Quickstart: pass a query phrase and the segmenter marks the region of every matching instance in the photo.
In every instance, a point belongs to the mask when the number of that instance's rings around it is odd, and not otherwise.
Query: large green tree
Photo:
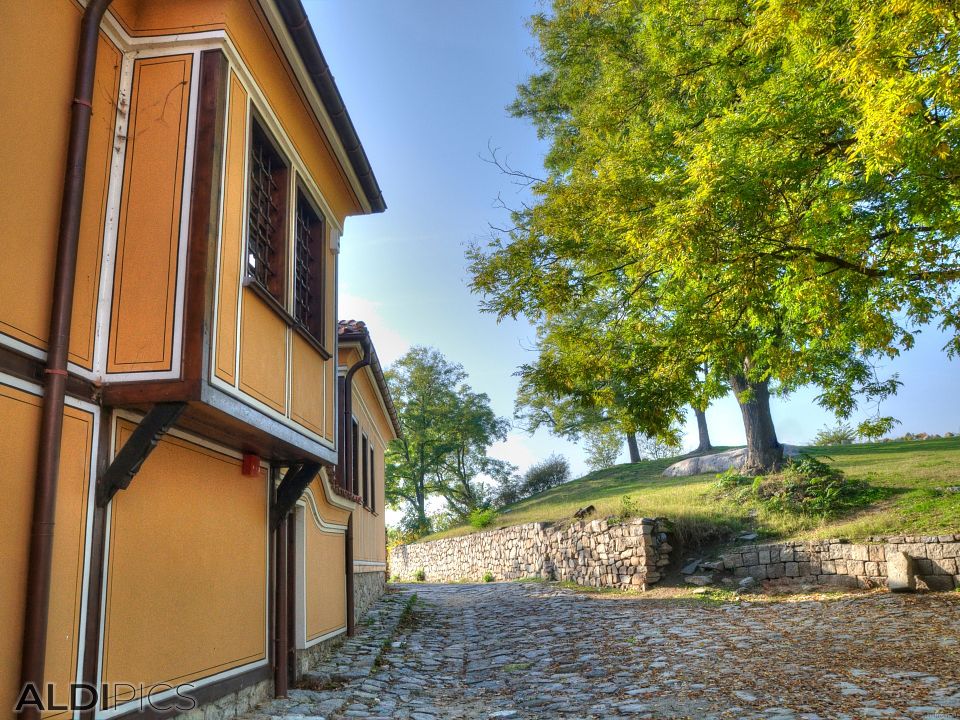
[[[615,306],[629,319],[656,317],[657,336],[654,344],[628,323],[612,328],[624,344],[656,345],[653,367],[668,379],[647,385],[672,409],[677,396],[674,380],[694,360],[728,383],[741,405],[748,446],[748,464],[759,471],[777,465],[782,457],[770,411],[769,395],[812,384],[821,388],[820,403],[848,418],[863,398],[880,399],[897,389],[896,379],[877,377],[876,363],[912,346],[915,329],[934,320],[954,330],[953,350],[959,349],[960,310],[955,283],[960,277],[957,231],[960,174],[958,13],[946,0],[823,0],[800,3],[775,0],[554,0],[551,12],[535,16],[530,23],[538,41],[541,70],[520,87],[514,114],[530,119],[549,144],[545,177],[532,181],[533,203],[513,215],[513,228],[471,255],[474,289],[485,294],[484,308],[501,316],[525,314],[537,322],[595,303]],[[859,428],[865,435],[885,430],[893,419],[876,416]]]
[[[456,391],[455,410],[446,420],[447,432],[453,448],[446,456],[435,477],[434,490],[445,499],[447,511],[452,518],[458,521],[467,520],[473,511],[488,506],[491,499],[490,487],[486,486],[485,481],[499,486],[517,469],[508,462],[488,456],[487,452],[492,442],[505,440],[511,425],[507,419],[496,416],[490,405],[489,397],[484,393],[476,393],[463,383]]]
[[[467,374],[461,365],[451,362],[435,349],[415,346],[387,370],[386,377],[403,431],[403,437],[390,443],[386,458],[386,500],[391,507],[405,509],[403,527],[417,536],[431,531],[431,521],[427,508],[428,497],[439,496],[445,500],[448,514],[456,518],[467,517],[472,510],[485,505],[487,498],[480,479],[484,476],[496,480],[512,471],[512,465],[487,457],[487,451],[492,443],[505,438],[510,423],[494,414],[486,394],[474,392],[467,383]]]

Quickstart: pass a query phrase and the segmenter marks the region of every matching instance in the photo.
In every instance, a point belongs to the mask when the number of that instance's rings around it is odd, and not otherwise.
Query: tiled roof
[[[371,357],[370,368],[376,381],[377,386],[389,415],[391,423],[398,437],[402,438],[403,434],[398,415],[387,385],[384,374],[368,329],[364,321],[350,320],[338,320],[337,331],[339,342],[361,342],[366,341],[370,343]]]
[[[369,333],[364,322],[351,319],[352,320],[342,320],[338,321],[337,332],[339,336],[343,336],[369,334]]]

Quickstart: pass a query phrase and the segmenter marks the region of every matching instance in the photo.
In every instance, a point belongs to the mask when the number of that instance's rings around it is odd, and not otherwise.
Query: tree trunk
[[[625,433],[626,434],[630,460],[631,463],[637,463],[641,460],[637,441],[636,434],[632,432]]]
[[[695,407],[694,410],[697,422],[699,438],[699,445],[695,452],[699,454],[710,452],[713,448],[709,436],[708,428],[706,420],[705,411]]]
[[[742,471],[748,474],[762,474],[777,470],[783,462],[783,449],[777,439],[770,409],[768,381],[757,383],[749,382],[742,375],[731,375],[730,383],[739,403],[743,419],[747,443],[747,456]],[[744,393],[750,394],[745,403],[741,398]]]
[[[415,510],[417,517],[417,521],[419,526],[418,530],[424,534],[429,530],[429,521],[426,514],[425,505],[425,490],[421,484],[417,487],[416,494],[416,499]]]

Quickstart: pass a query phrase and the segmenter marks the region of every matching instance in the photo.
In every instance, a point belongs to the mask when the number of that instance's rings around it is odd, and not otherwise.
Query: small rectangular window
[[[312,205],[302,191],[298,191],[296,209],[294,282],[294,316],[297,322],[314,338],[322,343],[323,339],[324,243],[324,224],[322,216]]]
[[[283,305],[285,291],[286,225],[288,182],[288,166],[268,134],[255,119],[251,131],[248,176],[247,256],[246,275]]]
[[[375,471],[376,467],[375,462],[374,448],[372,444],[371,445],[368,456],[370,468],[370,481],[369,506],[372,511],[376,511],[376,476]]]
[[[363,435],[362,442],[362,457],[364,458],[362,496],[364,505],[369,506],[370,488],[370,480],[369,446],[367,435]]]
[[[360,469],[359,464],[360,455],[359,450],[359,427],[355,418],[352,422],[351,447],[352,478],[350,491],[355,495],[359,495],[359,483],[360,479],[359,474]]]

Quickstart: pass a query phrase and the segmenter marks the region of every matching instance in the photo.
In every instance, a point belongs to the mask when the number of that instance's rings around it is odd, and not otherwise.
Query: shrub
[[[387,527],[387,547],[388,551],[400,545],[406,545],[415,542],[420,536],[405,529],[399,528]]]
[[[492,573],[488,572],[484,574],[483,579],[484,583],[489,583],[494,582],[494,577]]]
[[[842,445],[850,444],[856,441],[858,436],[855,430],[846,423],[840,423],[834,427],[826,426],[819,431],[814,439],[813,444],[817,446]]]
[[[491,525],[497,516],[497,512],[492,508],[488,508],[484,509],[476,509],[471,512],[469,518],[470,525],[475,528],[480,529],[485,528]]]
[[[721,493],[730,494],[739,488],[752,483],[754,478],[739,474],[735,468],[732,467],[727,470],[717,475],[716,486]]]
[[[570,481],[571,473],[568,461],[564,457],[557,455],[552,455],[545,460],[530,467],[523,476],[522,489],[524,497],[540,493]]]
[[[516,503],[523,498],[523,479],[515,475],[510,475],[501,479],[497,488],[494,494],[492,503],[494,507],[501,508]]]
[[[614,520],[618,522],[622,522],[640,515],[640,509],[638,503],[629,495],[621,496],[619,512],[614,516]]]
[[[426,578],[424,569],[420,568],[414,574],[414,580],[418,582],[424,582]]]
[[[849,479],[840,471],[819,459],[804,455],[789,460],[781,472],[774,474],[749,478],[738,475],[735,471],[728,471],[717,476],[717,487],[722,495],[726,495],[739,502],[750,500],[756,501],[767,510],[810,516],[831,517],[870,503],[882,496],[883,491],[873,487],[864,481]]]

